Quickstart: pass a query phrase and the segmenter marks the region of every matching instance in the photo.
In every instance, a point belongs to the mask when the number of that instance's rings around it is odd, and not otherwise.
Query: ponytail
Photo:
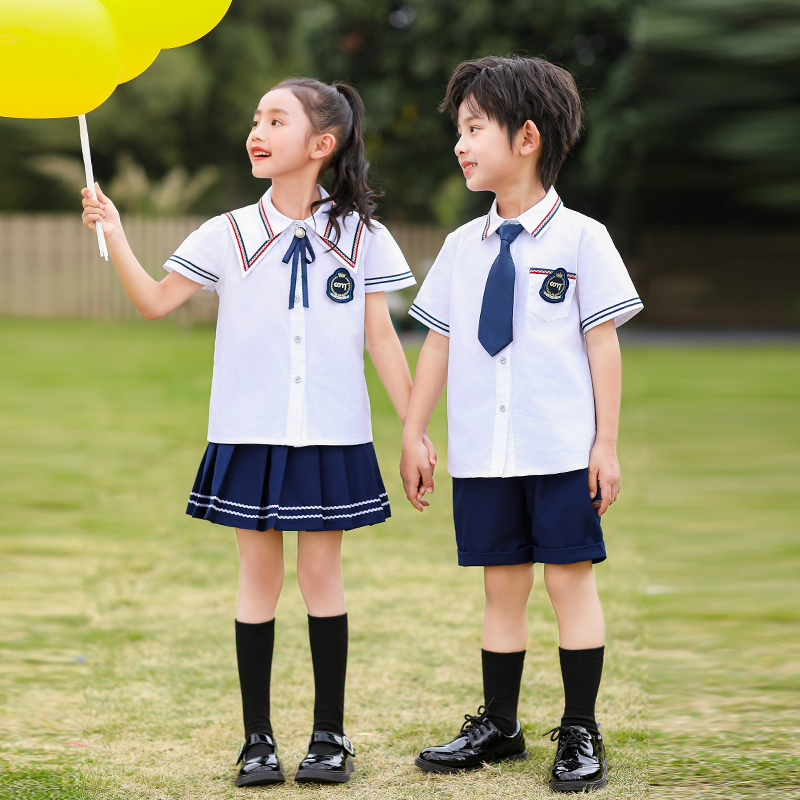
[[[367,182],[369,163],[366,159],[363,137],[364,105],[357,91],[346,83],[329,85],[313,79],[288,79],[273,88],[289,88],[300,101],[316,133],[330,132],[334,134],[337,143],[332,157],[322,170],[332,169],[333,173],[329,198],[312,203],[312,212],[319,206],[330,203],[328,212],[334,235],[333,241],[338,242],[341,232],[340,219],[355,211],[369,229],[376,209],[374,199],[380,196],[370,188]]]

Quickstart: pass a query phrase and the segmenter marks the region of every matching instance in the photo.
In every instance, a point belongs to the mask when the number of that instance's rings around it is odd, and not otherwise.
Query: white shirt
[[[471,221],[449,235],[408,313],[433,330],[449,337],[448,396],[448,471],[455,477],[501,477],[565,472],[585,468],[596,433],[593,391],[584,335],[587,330],[611,318],[622,325],[643,307],[625,267],[604,225],[564,207],[553,187],[543,200],[516,218],[524,229],[510,247],[516,270],[512,343],[492,358],[476,338],[487,274],[500,250],[500,237],[492,234],[506,221],[498,216],[495,201],[488,215]]]
[[[271,204],[271,188],[256,204],[215,217],[190,234],[164,265],[220,294],[207,439],[217,443],[258,443],[296,446],[357,444],[372,441],[369,399],[364,374],[364,334],[365,292],[398,290],[416,283],[402,252],[386,228],[374,221],[372,232],[353,214],[340,219],[341,236],[335,247],[324,205],[310,218],[299,223],[284,216]],[[297,224],[304,227],[316,258],[308,266],[308,308],[304,308],[300,268],[297,276],[294,308],[289,310],[291,264],[282,261],[293,240]]]

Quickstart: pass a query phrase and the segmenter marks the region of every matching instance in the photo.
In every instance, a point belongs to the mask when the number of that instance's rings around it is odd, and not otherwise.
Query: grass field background
[[[3,509],[0,520],[0,798],[226,798],[243,796],[231,786],[241,726],[233,637],[237,558],[232,532],[182,515],[203,447],[214,332],[164,324],[0,320],[0,481]],[[800,789],[797,773],[797,602],[798,349],[666,347],[624,346],[625,393],[620,451],[624,490],[604,523],[610,559],[596,570],[610,631],[599,713],[613,762],[606,798],[638,798],[647,796],[650,764],[659,797],[791,796]],[[530,604],[530,638],[520,707],[532,760],[464,776],[431,776],[413,768],[413,757],[421,746],[449,739],[480,701],[481,573],[456,567],[448,485],[442,457],[433,507],[421,515],[404,502],[397,472],[400,426],[373,372],[369,371],[376,444],[394,511],[389,523],[345,535],[345,574],[351,629],[346,728],[357,749],[357,778],[342,788],[304,788],[291,784],[247,793],[385,798],[545,797],[553,745],[539,735],[557,723],[562,702],[554,618],[539,581]],[[287,583],[277,612],[272,721],[289,772],[306,752],[313,698],[305,612],[294,578],[294,539],[286,534]],[[430,428],[443,458],[446,441],[442,408]],[[648,755],[647,685],[653,757]]]

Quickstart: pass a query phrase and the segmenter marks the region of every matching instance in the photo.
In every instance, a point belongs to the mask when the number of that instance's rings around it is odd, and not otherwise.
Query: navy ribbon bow
[[[295,300],[298,265],[300,266],[303,302],[305,308],[309,308],[308,297],[308,285],[307,264],[315,261],[315,255],[306,231],[301,225],[295,227],[292,242],[282,260],[288,264],[291,258],[292,266],[290,282],[289,309],[294,309]]]
[[[513,315],[515,272],[515,266],[510,253],[510,246],[524,228],[520,223],[506,223],[496,229],[501,241],[500,251],[491,268],[487,277],[479,321],[478,338],[485,350],[493,357],[513,341]]]

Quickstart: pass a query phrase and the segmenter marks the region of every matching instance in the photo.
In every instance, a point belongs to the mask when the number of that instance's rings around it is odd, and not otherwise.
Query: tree
[[[563,170],[558,186],[569,202],[591,213],[607,216],[629,192],[642,155],[638,144],[640,121],[629,104],[634,91],[634,62],[626,37],[632,14],[639,4],[633,0],[592,0],[578,4],[555,0],[469,0],[409,0],[405,6],[389,0],[319,0],[299,20],[295,33],[299,48],[308,54],[309,72],[326,81],[345,80],[357,87],[365,100],[369,151],[379,183],[387,190],[383,206],[387,216],[439,221],[449,227],[484,211],[489,198],[467,192],[453,156],[454,130],[450,117],[436,112],[454,66],[467,58],[514,53],[542,55],[571,69],[585,98],[586,135]]]

